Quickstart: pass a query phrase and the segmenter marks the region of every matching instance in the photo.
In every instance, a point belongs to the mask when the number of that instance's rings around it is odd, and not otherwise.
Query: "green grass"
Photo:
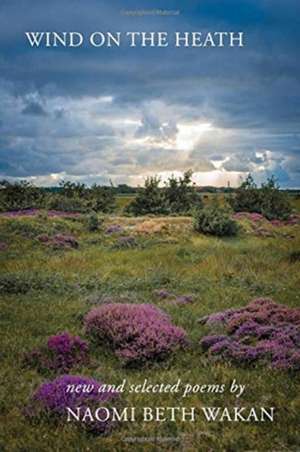
[[[197,319],[212,312],[245,305],[253,298],[266,296],[292,307],[300,306],[299,261],[292,263],[289,258],[291,251],[300,249],[299,226],[274,229],[274,237],[265,238],[243,233],[233,239],[219,239],[196,234],[192,231],[189,218],[162,219],[168,225],[164,231],[154,236],[144,234],[138,237],[138,246],[128,250],[117,250],[112,246],[115,239],[100,232],[88,233],[84,221],[29,219],[6,220],[2,218],[0,222],[0,239],[10,246],[0,257],[0,284],[9,276],[9,286],[4,286],[0,304],[1,322],[0,451],[93,451],[160,450],[231,451],[300,450],[300,440],[298,431],[300,416],[299,377],[261,367],[250,369],[237,368],[228,364],[212,364],[201,352],[198,342],[207,329],[197,323]],[[55,425],[42,420],[31,424],[23,417],[22,410],[32,392],[44,379],[35,371],[22,368],[22,354],[45,342],[49,335],[65,330],[83,335],[82,316],[91,308],[90,299],[103,295],[126,296],[136,302],[147,301],[158,305],[169,313],[174,323],[185,328],[191,341],[189,350],[178,353],[167,361],[146,369],[125,369],[107,349],[92,348],[93,364],[77,371],[108,383],[120,383],[125,377],[128,382],[137,384],[146,378],[153,382],[176,382],[178,378],[192,384],[223,383],[227,385],[234,379],[247,386],[243,401],[244,406],[275,406],[277,415],[273,424],[206,423],[201,417],[196,423],[124,423],[110,436],[103,438],[89,436],[78,429],[63,424]],[[234,398],[227,393],[222,395],[192,395],[183,401],[172,395],[125,394],[127,406],[202,406],[234,406]],[[79,239],[79,250],[57,251],[46,248],[33,238],[42,230],[71,232]],[[195,302],[186,306],[175,306],[156,299],[152,290],[163,287],[178,294],[195,293]],[[125,437],[178,437],[177,443],[126,443]],[[143,219],[106,218],[105,223],[122,223],[127,230],[126,235],[135,234],[135,226]],[[26,284],[30,288],[21,291]]]

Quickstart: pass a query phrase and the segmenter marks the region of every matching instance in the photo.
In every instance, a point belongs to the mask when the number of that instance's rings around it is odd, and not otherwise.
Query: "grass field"
[[[161,218],[148,220],[144,218],[107,217],[100,231],[89,233],[84,219],[48,219],[43,216],[37,218],[0,219],[0,241],[8,245],[7,249],[0,252],[1,322],[0,451],[124,451],[128,450],[231,451],[277,451],[300,450],[299,422],[300,418],[299,376],[258,366],[254,368],[240,368],[228,363],[214,364],[204,355],[199,346],[199,339],[207,333],[207,328],[196,322],[201,316],[233,307],[241,307],[256,297],[269,297],[290,307],[300,307],[299,261],[291,263],[290,252],[300,249],[300,226],[281,227],[265,226],[269,233],[258,237],[246,221],[237,238],[219,239],[194,233],[190,218]],[[109,296],[128,300],[135,303],[150,302],[170,313],[173,322],[187,331],[191,344],[187,350],[178,352],[168,360],[145,369],[125,369],[107,347],[92,347],[93,362],[89,367],[77,369],[75,373],[94,377],[104,382],[119,384],[124,378],[133,383],[142,383],[145,378],[154,382],[176,382],[178,378],[190,384],[229,383],[234,379],[247,386],[242,406],[276,406],[276,417],[273,423],[209,423],[201,418],[197,422],[125,423],[107,437],[95,437],[67,424],[54,424],[46,420],[31,423],[24,417],[22,410],[32,392],[46,378],[22,365],[23,354],[44,342],[48,336],[66,330],[83,336],[82,318],[100,298]],[[193,394],[182,401],[175,395],[124,394],[128,406],[176,406],[181,405],[199,407],[204,404],[212,406],[234,406],[234,396],[227,394]],[[35,237],[44,232],[49,234],[57,232],[72,233],[78,240],[80,248],[72,250],[54,250],[37,241]],[[188,305],[173,305],[156,297],[153,290],[165,288],[177,295],[194,294],[194,302]],[[105,234],[105,229],[112,224],[120,225],[124,232],[119,234],[134,236],[137,244],[132,248],[120,249],[115,246],[118,236]],[[126,443],[126,437],[146,437],[155,439],[133,444]],[[176,442],[158,442],[161,437],[177,437]],[[126,200],[122,199],[118,205],[122,208]]]

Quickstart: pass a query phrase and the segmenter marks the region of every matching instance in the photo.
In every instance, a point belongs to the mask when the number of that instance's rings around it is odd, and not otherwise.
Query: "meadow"
[[[0,263],[1,318],[0,451],[154,451],[158,450],[201,451],[295,451],[300,449],[299,423],[300,419],[299,375],[295,372],[273,369],[259,363],[252,366],[238,366],[228,362],[212,361],[199,345],[200,339],[210,332],[206,324],[199,323],[199,319],[212,313],[245,306],[252,300],[258,298],[269,298],[288,307],[297,308],[300,304],[299,262],[300,242],[300,225],[274,224],[264,220],[256,224],[246,218],[239,219],[240,228],[237,237],[220,239],[194,232],[191,217],[143,217],[135,218],[113,215],[105,215],[98,231],[89,232],[85,215],[73,217],[49,217],[44,213],[31,217],[0,217]],[[45,342],[49,336],[64,331],[84,337],[83,318],[94,306],[100,306],[108,302],[151,303],[168,313],[174,324],[185,329],[189,340],[188,347],[173,354],[166,360],[141,367],[124,367],[108,346],[91,345],[91,362],[78,368],[72,373],[88,376],[116,385],[124,379],[130,384],[142,384],[146,378],[153,383],[175,383],[178,379],[191,384],[229,384],[234,380],[247,386],[241,402],[246,407],[272,406],[276,408],[274,423],[207,422],[203,417],[194,422],[176,422],[123,423],[107,436],[95,436],[64,422],[56,423],[49,419],[27,420],[23,411],[32,392],[48,377],[23,365],[24,354]],[[222,394],[191,394],[183,400],[175,394],[123,394],[127,406],[182,406],[199,408],[203,405],[229,407],[236,405],[235,396],[226,392]],[[79,247],[55,246],[37,238],[43,235],[68,234],[76,238]],[[128,199],[124,197],[118,200],[119,215]],[[190,297],[190,303],[179,302],[185,295]],[[159,295],[162,289],[171,295],[164,298]],[[293,200],[294,207],[298,208],[299,201]],[[133,444],[129,438],[137,438]]]

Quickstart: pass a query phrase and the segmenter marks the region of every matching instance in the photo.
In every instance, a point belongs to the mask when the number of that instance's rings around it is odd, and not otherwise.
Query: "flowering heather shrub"
[[[300,215],[298,214],[292,214],[285,222],[286,225],[295,225],[300,224]]]
[[[153,294],[158,298],[163,299],[165,299],[173,296],[173,294],[166,289],[162,288],[163,289],[158,289],[154,290]]]
[[[25,364],[37,368],[40,372],[47,371],[58,373],[65,373],[77,366],[87,364],[89,360],[88,355],[88,344],[78,336],[71,336],[68,332],[64,332],[50,337],[49,338],[46,345],[33,350],[25,355]]]
[[[117,392],[103,388],[103,383],[97,381],[91,378],[71,375],[63,375],[50,382],[43,383],[33,394],[25,411],[25,415],[31,418],[39,418],[43,416],[56,420],[67,419],[67,407],[76,412],[77,407],[80,407],[83,414],[88,407],[92,411],[100,407],[104,407],[110,409],[111,403],[118,403],[119,396]],[[106,421],[98,421],[76,422],[76,424],[95,434],[106,434],[110,432],[116,423],[109,419]],[[79,393],[68,390],[69,385],[83,385],[90,391],[82,391]],[[101,409],[98,418],[105,418],[104,412],[101,416]]]
[[[57,234],[51,237],[49,235],[45,234],[40,234],[42,235],[37,236],[37,240],[46,245],[55,249],[76,248],[78,248],[79,244],[75,237],[71,235],[61,234]]]
[[[215,335],[205,336],[200,343],[203,349],[208,352],[209,356],[225,360],[229,360],[239,364],[253,363],[262,360],[269,363],[274,368],[281,369],[300,370],[300,308],[294,309],[276,303],[272,300],[263,298],[254,300],[245,307],[240,309],[233,310],[233,309],[211,315],[201,319],[202,322],[212,326],[221,325],[227,335]]]
[[[0,251],[5,251],[9,248],[8,247],[7,243],[3,242],[0,242]]]
[[[24,217],[22,216],[29,217],[37,216],[43,211],[40,209],[21,209],[19,210],[14,210],[0,213],[0,216],[9,217]],[[48,217],[64,217],[68,218],[79,217],[81,213],[75,212],[67,212],[55,210],[50,210],[46,211]]]
[[[134,237],[130,236],[122,236],[124,237],[119,237],[117,241],[114,245],[114,248],[121,249],[125,249],[132,248],[138,245]]]
[[[142,364],[154,360],[162,359],[179,348],[183,347],[186,343],[186,334],[184,330],[172,324],[168,315],[154,306],[149,304],[122,304],[118,303],[103,305],[90,311],[85,318],[85,326],[86,332],[99,342],[105,342],[112,346],[117,356],[126,364]]]
[[[247,219],[253,222],[269,221],[262,215],[262,214],[254,212],[253,213],[249,212],[238,212],[233,215],[233,217],[234,219],[239,220],[243,219]]]
[[[173,302],[174,304],[183,305],[189,304],[193,302],[195,298],[196,297],[192,294],[188,294],[190,295],[181,295],[176,297]]]
[[[106,234],[114,234],[123,232],[123,230],[122,226],[121,226],[117,224],[109,226],[106,230]]]
[[[166,289],[157,289],[153,291],[153,294],[158,298],[162,300],[170,299],[169,302],[176,305],[184,305],[192,303],[194,301],[195,297],[193,294],[183,295],[176,296],[174,293],[170,292]]]

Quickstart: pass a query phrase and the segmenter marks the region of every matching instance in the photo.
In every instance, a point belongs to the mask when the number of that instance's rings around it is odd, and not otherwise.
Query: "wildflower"
[[[227,333],[227,335],[216,335],[206,336],[199,342],[203,349],[209,353],[209,356],[215,356],[241,364],[248,364],[259,360],[263,360],[269,362],[270,366],[277,369],[296,370],[300,370],[300,356],[299,352],[300,344],[300,309],[293,309],[276,303],[270,299],[261,298],[252,301],[244,308],[233,310],[228,310],[207,316],[201,322],[211,326],[221,324]]]
[[[150,362],[153,360],[162,359],[186,344],[186,334],[184,330],[172,324],[168,315],[154,306],[149,304],[106,304],[91,310],[84,319],[86,332],[94,338],[97,342],[105,342],[111,346],[117,355],[125,364]]]
[[[63,375],[52,381],[43,383],[34,393],[25,409],[25,415],[31,418],[39,418],[42,416],[55,420],[68,419],[68,414],[69,410],[76,411],[78,407],[83,411],[89,408],[92,410],[101,407],[101,409],[112,409],[111,402],[118,403],[119,396],[117,392],[110,389],[102,383],[91,378],[81,376],[67,375]],[[77,424],[88,431],[98,434],[106,434],[110,432],[116,423],[109,417],[107,420],[93,421],[88,420]],[[80,387],[81,391],[73,390]]]
[[[25,364],[36,368],[41,372],[48,371],[58,373],[64,373],[79,365],[85,365],[88,361],[88,344],[78,336],[71,336],[68,332],[64,332],[52,336],[48,339],[47,344],[33,350],[25,355]]]

